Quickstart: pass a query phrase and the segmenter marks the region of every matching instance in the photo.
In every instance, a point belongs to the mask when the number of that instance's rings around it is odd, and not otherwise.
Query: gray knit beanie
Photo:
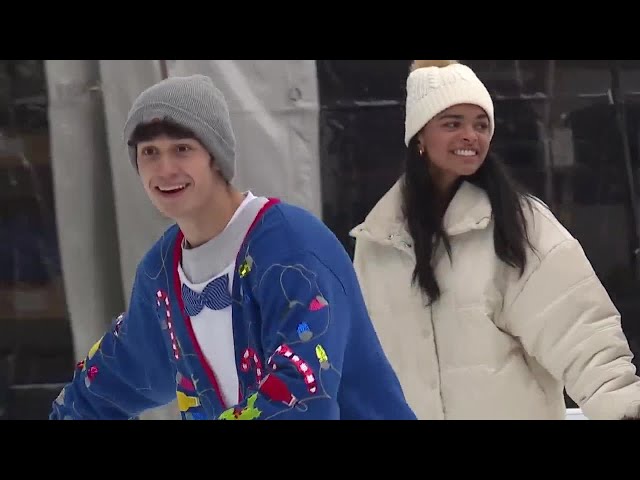
[[[213,156],[225,179],[231,181],[235,174],[235,138],[230,119],[227,103],[222,93],[208,76],[201,75],[194,75],[186,77],[170,77],[148,88],[139,95],[130,109],[124,129],[124,141],[128,143],[134,130],[139,124],[158,119],[166,119],[192,131],[203,145]],[[128,146],[132,166],[137,169],[137,154],[135,146]]]

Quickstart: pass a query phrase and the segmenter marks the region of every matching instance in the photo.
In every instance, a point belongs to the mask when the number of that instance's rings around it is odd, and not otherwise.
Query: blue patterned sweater
[[[406,402],[400,384],[382,349],[367,312],[350,259],[337,239],[323,223],[305,210],[272,199],[259,213],[237,256],[232,291],[232,319],[241,401],[236,405],[225,405],[217,387],[216,376],[203,356],[186,313],[177,270],[180,260],[182,235],[177,226],[170,227],[145,256],[138,267],[128,311],[116,318],[111,327],[75,368],[72,381],[66,385],[52,405],[50,419],[132,419],[148,409],[168,404],[177,397],[182,419],[416,419]]]

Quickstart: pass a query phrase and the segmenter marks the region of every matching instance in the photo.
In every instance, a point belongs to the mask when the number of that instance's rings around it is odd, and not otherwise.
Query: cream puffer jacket
[[[410,237],[401,218],[400,179],[351,234],[356,240],[354,263],[370,314],[383,346],[400,379],[409,403],[420,419],[564,419],[566,414],[563,386],[589,419],[615,419],[640,415],[640,378],[636,377],[630,349],[621,328],[620,316],[593,270],[580,245],[544,205],[533,202],[533,210],[528,209],[530,240],[537,253],[529,252],[523,277],[500,261],[494,251],[491,206],[485,191],[464,181],[444,214],[444,228],[451,240],[452,263],[443,247],[436,250],[435,269],[442,295],[430,308],[411,279],[415,258]]]

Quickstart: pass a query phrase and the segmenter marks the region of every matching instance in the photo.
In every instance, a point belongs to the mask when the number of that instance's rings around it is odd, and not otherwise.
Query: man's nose
[[[176,160],[172,154],[166,152],[159,155],[159,157],[157,165],[158,169],[157,173],[163,176],[170,176],[178,172],[178,165]]]

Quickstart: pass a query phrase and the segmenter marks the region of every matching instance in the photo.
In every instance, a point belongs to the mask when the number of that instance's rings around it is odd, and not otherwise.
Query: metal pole
[[[640,237],[639,210],[632,164],[630,145],[627,129],[626,115],[623,95],[620,84],[620,67],[618,61],[610,60],[611,84],[611,102],[615,108],[615,113],[622,144],[624,166],[627,179],[630,212],[632,229],[630,233],[632,261],[635,279],[640,279]]]
[[[160,68],[161,74],[163,80],[168,78],[168,69],[167,65],[166,60],[159,60],[160,64]]]

